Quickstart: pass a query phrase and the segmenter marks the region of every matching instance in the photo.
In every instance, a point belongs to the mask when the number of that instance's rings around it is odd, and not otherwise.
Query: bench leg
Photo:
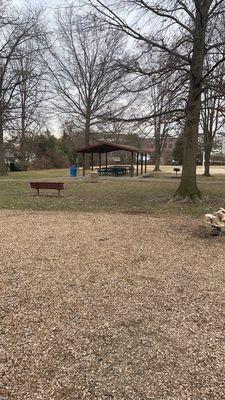
[[[37,193],[39,197],[39,189],[37,189]]]
[[[60,196],[60,189],[58,189],[58,196]]]

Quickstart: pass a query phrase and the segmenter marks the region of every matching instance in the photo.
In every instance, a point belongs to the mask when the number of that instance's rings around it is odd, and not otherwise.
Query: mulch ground
[[[209,228],[202,225],[201,221],[179,217],[173,218],[163,217],[159,218],[143,215],[54,213],[40,212],[0,211],[1,320],[1,335],[3,346],[2,358],[0,399],[15,400],[73,400],[77,399],[154,400],[221,400],[225,397],[224,376],[224,298],[225,237],[210,237]]]

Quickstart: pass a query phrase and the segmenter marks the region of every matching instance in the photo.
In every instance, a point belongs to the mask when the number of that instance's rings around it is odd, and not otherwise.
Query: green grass
[[[0,177],[0,181],[6,181],[11,180],[9,181],[18,180],[24,180],[28,181],[32,179],[38,180],[39,179],[44,180],[58,178],[64,178],[69,176],[69,172],[68,169],[48,169],[44,170],[36,170],[17,172],[11,172],[7,174],[9,175],[2,177]]]
[[[48,210],[50,211],[57,210],[81,212],[110,212],[135,213],[144,213],[157,215],[175,213],[195,216],[199,216],[220,206],[225,207],[225,176],[219,175],[212,178],[206,178],[199,176],[198,181],[199,186],[204,195],[208,196],[206,200],[199,204],[188,204],[169,202],[179,183],[179,179],[173,179],[167,174],[158,174],[153,178],[138,180],[112,178],[111,180],[101,180],[96,184],[85,181],[76,180],[76,178],[69,178],[68,170],[46,170],[42,171],[34,171],[11,173],[6,177],[0,178],[0,209]],[[48,180],[58,179],[65,181],[65,190],[62,196],[58,197],[56,191],[45,192],[41,191],[41,196],[37,197],[35,191],[30,190],[29,181],[33,179]]]

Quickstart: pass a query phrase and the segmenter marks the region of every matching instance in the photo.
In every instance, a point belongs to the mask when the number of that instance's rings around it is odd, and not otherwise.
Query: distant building
[[[222,147],[221,145],[222,154],[225,155],[225,136],[223,136],[222,139]]]
[[[225,133],[223,134],[218,135],[215,142],[214,147],[212,151],[212,155],[225,155]]]
[[[162,164],[166,164],[170,161],[172,160],[173,156],[172,157],[173,151],[177,140],[178,139],[174,137],[170,137],[166,139],[160,161]],[[143,139],[142,142],[142,147],[148,150],[151,155],[153,159],[154,158],[155,150],[154,138],[151,138],[147,139]]]

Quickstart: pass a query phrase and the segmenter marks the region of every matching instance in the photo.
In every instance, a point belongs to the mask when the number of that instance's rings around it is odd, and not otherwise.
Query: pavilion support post
[[[91,168],[93,172],[94,166],[93,156],[93,152],[92,150],[91,157]]]
[[[108,164],[108,154],[106,151],[105,160],[105,164],[107,170]]]
[[[144,170],[146,174],[147,171],[147,154],[145,154],[145,167]]]
[[[136,174],[138,177],[139,169],[139,153],[137,153],[136,158]]]
[[[135,153],[131,152],[131,177],[133,177],[134,167],[134,154]]]
[[[85,158],[85,154],[83,151],[83,176],[85,176],[85,172],[86,162]]]
[[[101,173],[101,153],[99,153],[99,165],[100,175]]]
[[[141,176],[143,173],[143,153],[141,153]]]

